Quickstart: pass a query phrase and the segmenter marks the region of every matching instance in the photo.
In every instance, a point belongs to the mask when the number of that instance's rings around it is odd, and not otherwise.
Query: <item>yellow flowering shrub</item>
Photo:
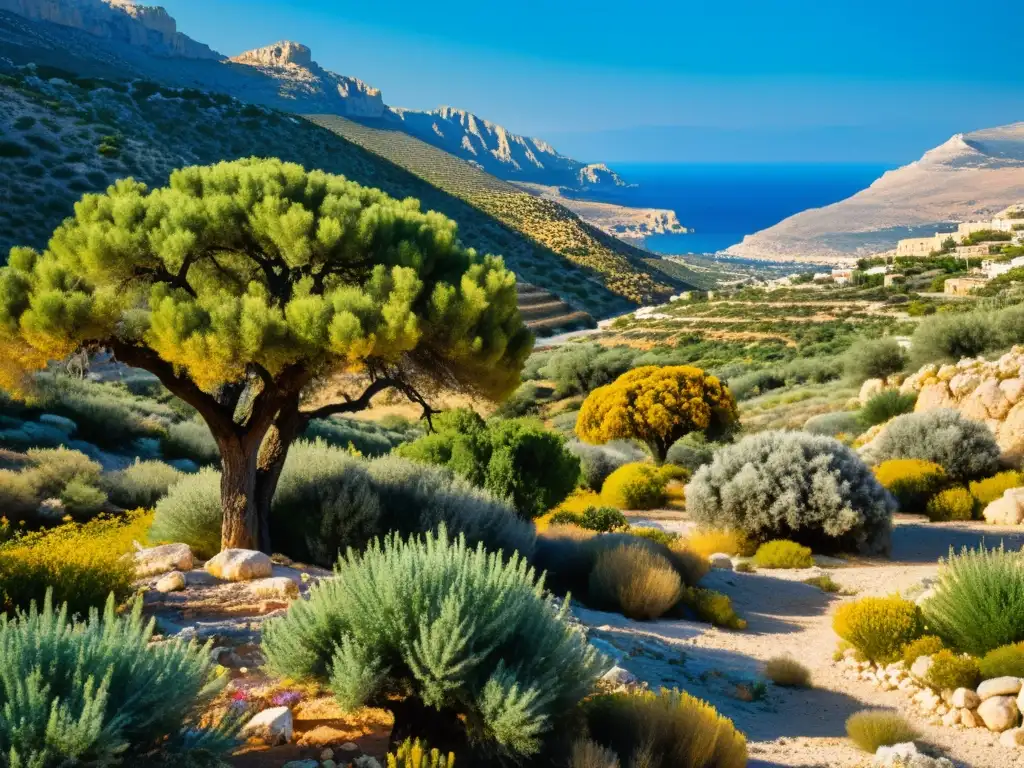
[[[968,520],[972,519],[975,505],[973,496],[967,489],[961,486],[956,486],[939,492],[928,501],[925,512],[931,521],[936,522],[956,520]]]
[[[901,512],[912,513],[924,513],[928,502],[932,496],[939,492],[947,481],[946,473],[940,465],[934,462],[918,459],[893,459],[880,463],[874,470],[875,478],[896,498]]]
[[[924,635],[905,645],[902,654],[903,660],[908,671],[920,656],[930,656],[946,648],[943,642],[938,636],[932,635]]]
[[[764,543],[759,547],[754,556],[754,562],[758,567],[770,569],[781,568],[794,568],[799,569],[812,567],[814,563],[811,548],[789,540],[774,540]]]
[[[882,663],[889,663],[902,657],[904,647],[922,635],[923,623],[920,608],[913,602],[894,595],[889,597],[868,597],[841,605],[833,617],[833,628],[838,636],[852,645],[867,659]]]
[[[133,541],[145,541],[152,519],[151,514],[140,510],[121,517],[99,517],[86,524],[67,523],[57,527],[20,536],[0,546],[0,609],[26,608],[32,600],[41,604],[48,587],[53,589],[54,604],[68,603],[70,612],[84,614],[92,607],[102,606],[111,592],[119,602],[130,594],[134,575],[134,565],[131,558],[122,557],[133,552]]]
[[[618,468],[606,479],[601,492],[601,503],[618,509],[633,510],[655,509],[664,504],[667,479],[655,466],[641,463],[630,463]]]
[[[706,557],[716,553],[722,553],[732,556],[747,556],[753,554],[756,546],[743,534],[734,530],[718,529],[699,529],[689,535],[686,541],[687,548]]]
[[[577,419],[576,433],[584,442],[601,444],[615,439],[635,439],[647,444],[658,463],[664,462],[669,449],[675,442],[691,432],[701,432],[712,435],[726,433],[739,417],[733,393],[716,378],[693,366],[644,366],[627,372],[611,384],[595,389],[584,401]]]
[[[980,667],[977,659],[970,656],[957,654],[950,650],[944,649],[937,652],[931,656],[932,664],[928,670],[925,681],[927,685],[937,691],[948,690],[954,690],[958,688],[975,688],[980,678]]]
[[[1006,490],[1024,485],[1024,473],[1010,470],[998,473],[988,478],[971,482],[969,486],[970,493],[980,508],[1002,497]]]

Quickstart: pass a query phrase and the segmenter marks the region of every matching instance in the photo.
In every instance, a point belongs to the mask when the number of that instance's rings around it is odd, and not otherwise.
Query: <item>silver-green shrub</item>
[[[0,764],[8,768],[59,768],[63,766],[187,765],[190,756],[216,757],[233,748],[238,718],[227,718],[210,728],[202,723],[203,708],[228,678],[217,678],[207,647],[175,640],[152,645],[153,621],[143,621],[141,600],[127,614],[119,616],[112,596],[101,614],[94,609],[86,621],[69,621],[66,606],[55,610],[48,595],[42,609],[10,617],[0,616]]]
[[[864,430],[857,411],[840,411],[812,416],[804,424],[804,430],[813,434],[832,436],[847,434],[855,435]]]
[[[125,469],[103,475],[99,484],[106,492],[111,502],[124,509],[150,508],[166,495],[170,487],[183,478],[184,474],[175,468],[163,462],[154,460],[145,461],[137,460]]]
[[[517,554],[488,553],[481,545],[472,550],[462,537],[451,541],[444,530],[404,540],[396,534],[373,542],[362,555],[351,550],[335,567],[335,578],[315,586],[307,600],[294,602],[286,615],[264,624],[263,648],[273,672],[294,679],[327,682],[345,710],[373,704],[394,711],[396,733],[427,737],[431,734],[415,732],[418,717],[430,711],[465,729],[476,747],[519,758],[537,754],[544,741],[592,689],[606,662],[568,620],[568,601],[557,610],[528,562]]]
[[[669,449],[666,455],[666,463],[682,467],[693,472],[712,461],[716,444],[708,443],[704,437],[703,433],[692,433],[676,441]]]
[[[872,462],[879,463],[891,459],[915,458],[934,462],[943,467],[950,479],[963,482],[994,474],[1000,467],[1000,450],[993,434],[986,424],[968,419],[953,409],[938,409],[921,412],[905,414],[894,419],[871,444],[866,454]]]
[[[579,459],[582,478],[585,486],[598,493],[605,480],[614,471],[625,464],[645,460],[648,454],[637,445],[624,441],[615,441],[602,445],[592,445],[573,440],[566,443],[566,449]]]
[[[888,553],[890,542],[891,516],[897,504],[854,451],[833,438],[798,432],[772,431],[752,435],[719,450],[711,464],[700,468],[686,488],[686,506],[694,521],[711,527],[736,529],[759,541],[783,538],[795,540],[817,549],[854,550],[866,553]]]
[[[220,551],[221,543],[222,513],[220,498],[220,472],[207,466],[196,474],[188,475],[170,488],[167,495],[157,503],[150,538],[153,542],[171,542],[188,544],[197,556],[206,559]]]

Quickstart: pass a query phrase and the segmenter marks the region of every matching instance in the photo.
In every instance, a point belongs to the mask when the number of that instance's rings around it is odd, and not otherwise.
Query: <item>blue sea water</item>
[[[744,236],[771,226],[799,211],[836,202],[864,189],[893,166],[857,164],[614,164],[614,168],[626,182],[637,186],[597,195],[588,192],[586,197],[626,205],[673,209],[682,225],[694,231],[684,235],[657,235],[646,238],[645,244],[650,250],[665,254],[714,253],[742,241]]]

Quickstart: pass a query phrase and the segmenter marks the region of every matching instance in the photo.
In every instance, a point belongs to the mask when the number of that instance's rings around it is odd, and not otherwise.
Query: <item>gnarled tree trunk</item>
[[[262,539],[255,499],[257,452],[248,449],[246,442],[234,437],[218,440],[222,464],[221,487],[221,500],[223,516],[222,537],[222,548],[261,549],[269,547],[269,537]]]

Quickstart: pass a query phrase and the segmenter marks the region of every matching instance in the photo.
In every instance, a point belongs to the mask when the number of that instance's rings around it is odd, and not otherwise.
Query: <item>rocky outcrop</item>
[[[1024,347],[1016,347],[996,360],[981,358],[960,360],[957,364],[927,365],[907,378],[900,387],[902,392],[916,392],[918,396],[915,411],[924,411],[942,408],[950,408],[960,411],[965,417],[986,423],[992,430],[1005,457],[1012,460],[1024,457]]]
[[[99,38],[128,45],[159,56],[216,60],[224,57],[208,47],[177,31],[175,20],[161,7],[143,5],[127,0],[0,0],[0,9],[13,12],[30,19],[74,28]]]

